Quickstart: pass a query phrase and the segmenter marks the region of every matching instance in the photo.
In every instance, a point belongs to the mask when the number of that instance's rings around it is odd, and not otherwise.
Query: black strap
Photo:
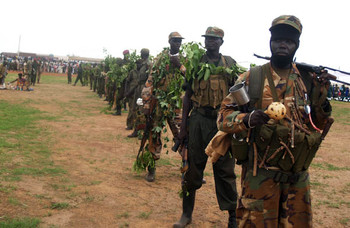
[[[270,70],[268,69],[266,69],[266,64],[265,67],[263,69],[264,73],[267,77],[269,83],[269,87],[270,87],[272,93],[273,99],[274,102],[278,102],[279,101],[278,98],[275,86],[271,73],[266,70]]]
[[[259,110],[262,106],[262,96],[264,84],[265,75],[263,75],[262,66],[257,66],[250,69],[249,84],[249,88],[248,92],[250,99],[250,108],[253,108],[256,103]]]

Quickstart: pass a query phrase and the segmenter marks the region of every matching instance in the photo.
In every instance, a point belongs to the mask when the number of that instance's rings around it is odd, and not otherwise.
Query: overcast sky
[[[105,58],[104,48],[110,54],[116,57],[121,57],[123,49],[129,49],[139,51],[143,48],[149,48],[152,55],[155,55],[168,45],[168,36],[170,32],[177,31],[186,38],[183,42],[204,42],[203,34],[208,26],[216,26],[222,28],[225,32],[224,43],[221,49],[222,54],[229,55],[245,67],[252,63],[261,64],[266,62],[253,57],[253,52],[265,56],[270,56],[269,42],[270,36],[269,28],[273,19],[280,15],[287,14],[292,14],[298,17],[303,25],[303,32],[301,36],[299,49],[296,54],[297,61],[318,65],[323,65],[350,72],[349,58],[350,52],[350,47],[349,43],[350,33],[349,27],[350,17],[348,2],[343,0],[295,0],[291,1],[277,0],[217,0],[213,1],[205,0],[198,1],[184,0],[171,1],[165,0],[126,0],[122,1],[92,0],[62,0],[58,1],[36,0],[1,1],[2,15],[2,30],[0,38],[0,52],[17,52],[20,38],[20,51],[59,56],[73,55],[87,57]]]

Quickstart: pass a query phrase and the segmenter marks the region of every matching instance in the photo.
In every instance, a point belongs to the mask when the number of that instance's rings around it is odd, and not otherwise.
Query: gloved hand
[[[330,80],[329,75],[327,72],[323,72],[318,78],[319,83],[322,85],[328,85],[330,84]]]
[[[179,68],[181,67],[180,59],[178,55],[176,56],[170,56],[170,62],[174,67]]]
[[[143,105],[143,101],[142,98],[138,98],[136,102],[136,103],[138,106],[142,106]]]
[[[247,128],[253,128],[256,126],[262,125],[267,123],[269,120],[270,119],[268,115],[266,114],[261,110],[255,110],[250,113],[246,113],[248,114],[243,118],[243,122]]]

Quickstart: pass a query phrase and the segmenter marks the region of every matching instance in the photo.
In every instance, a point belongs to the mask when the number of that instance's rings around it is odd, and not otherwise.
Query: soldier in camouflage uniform
[[[39,65],[37,69],[37,83],[40,84],[41,76],[43,69],[43,61],[42,60],[38,60],[38,63]]]
[[[73,83],[72,82],[72,72],[73,70],[72,63],[68,63],[67,75],[68,83],[69,84]]]
[[[137,65],[138,69],[138,84],[135,90],[133,101],[134,107],[132,111],[135,112],[134,130],[132,134],[128,135],[128,137],[137,137],[137,131],[143,129],[143,128],[145,124],[145,118],[143,113],[142,106],[140,106],[136,105],[136,101],[140,98],[141,98],[141,92],[144,87],[145,84],[148,77],[149,69],[151,65],[151,63],[149,59],[149,50],[145,48],[144,47],[141,51],[141,58]]]
[[[208,80],[201,79],[201,80],[196,79],[190,82],[186,89],[182,118],[187,118],[189,115],[188,129],[188,155],[189,168],[184,177],[183,188],[183,211],[180,220],[173,227],[186,227],[191,221],[194,207],[196,190],[202,187],[203,174],[208,158],[204,151],[211,138],[217,133],[216,119],[222,99],[226,96],[228,89],[234,82],[234,78],[224,73],[214,75],[210,75]],[[220,158],[213,164],[213,168],[217,199],[221,210],[229,210],[229,227],[235,227],[235,213],[237,196],[234,169],[234,162],[230,153],[226,153],[226,155]],[[220,48],[223,43],[224,30],[216,27],[208,27],[204,36],[205,40],[206,53],[201,58],[200,62],[204,63],[213,64],[217,67],[222,66],[229,69],[237,62],[229,56],[225,56],[220,53]],[[181,133],[179,138],[184,138],[185,131],[181,125]],[[184,108],[189,105],[192,108]]]
[[[75,86],[76,86],[76,84],[80,79],[80,81],[82,85],[83,86],[84,86],[83,79],[83,63],[80,62],[78,66],[78,70],[76,79],[74,84],[72,85]]]
[[[136,107],[135,92],[138,85],[138,78],[139,78],[138,74],[138,70],[137,68],[130,71],[126,79],[125,80],[125,92],[124,96],[127,100],[129,106],[129,110],[126,122],[126,130],[132,130],[133,128],[136,117]],[[136,62],[136,65],[139,66],[141,65],[140,62]]]
[[[114,103],[116,107],[116,112],[112,115],[121,115],[121,112],[123,105],[125,109],[125,102],[124,98],[126,88],[125,87],[125,80],[124,80],[121,85],[114,97]],[[130,58],[130,54],[129,50],[124,50],[123,53],[124,57],[122,62],[122,66],[128,65],[130,61],[129,56]]]
[[[242,164],[242,196],[239,198],[237,212],[238,227],[312,227],[312,218],[309,175],[308,168],[321,142],[321,135],[312,125],[312,120],[318,128],[323,128],[331,112],[331,107],[326,97],[327,91],[323,74],[320,81],[306,72],[302,73],[293,62],[293,57],[299,46],[299,40],[302,30],[302,26],[299,19],[290,15],[283,15],[273,20],[271,28],[270,50],[272,54],[270,62],[264,65],[253,68],[240,76],[236,83],[245,82],[249,89],[250,93],[254,94],[253,90],[260,91],[256,100],[251,99],[248,112],[240,108],[235,108],[233,95],[229,94],[222,103],[217,123],[219,130],[233,134],[232,145],[234,154],[238,162]],[[270,119],[264,111],[273,101],[282,102],[286,108],[286,118],[279,120]],[[308,116],[309,110],[311,104],[311,114]],[[260,83],[256,83],[260,77]],[[245,141],[249,139],[249,144]]]
[[[102,98],[102,97],[105,93],[105,81],[106,75],[105,64],[103,63],[101,63],[100,69],[101,67],[101,72],[98,76],[98,80],[97,84],[98,84],[97,88],[97,92],[100,98]]]
[[[29,87],[31,83],[32,73],[32,64],[31,60],[27,57],[24,58],[23,69],[23,75],[26,79],[26,84],[27,88]]]
[[[163,116],[165,116],[161,107],[161,102],[166,102],[171,108],[175,108],[175,105],[168,100],[158,100],[159,94],[164,93],[168,94],[169,92],[170,85],[182,78],[183,71],[184,67],[180,62],[179,50],[182,42],[183,37],[177,32],[171,32],[168,38],[168,41],[170,45],[170,48],[165,48],[155,59],[149,75],[144,87],[141,92],[143,101],[143,109],[145,114],[153,120],[152,127],[158,127],[163,128],[165,123],[161,121]],[[149,131],[149,141],[151,141],[148,148],[153,157],[154,160],[158,160],[162,149],[161,132],[157,132]],[[176,139],[178,135],[178,130],[176,122],[168,115],[166,120],[173,135],[174,139]],[[147,181],[152,182],[155,180],[155,167],[148,166],[148,174],[144,177]],[[161,69],[166,61],[166,69]]]
[[[5,82],[5,80],[7,73],[7,60],[4,60],[3,63],[0,64],[0,87],[4,86]]]
[[[40,67],[40,65],[37,59],[35,58],[32,65],[32,70],[31,83],[34,87],[36,82],[38,72]]]
[[[94,78],[93,85],[93,90],[94,92],[98,92],[99,80],[99,78],[101,74],[101,69],[100,65],[96,64],[95,65],[93,69]]]

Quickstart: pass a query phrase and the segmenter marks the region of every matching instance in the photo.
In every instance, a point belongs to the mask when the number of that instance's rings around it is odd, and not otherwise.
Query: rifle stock
[[[150,115],[148,115],[146,119],[146,125],[144,129],[143,135],[141,141],[140,147],[137,155],[137,159],[138,159],[140,154],[143,150],[146,142],[149,136],[152,126],[152,119]]]

